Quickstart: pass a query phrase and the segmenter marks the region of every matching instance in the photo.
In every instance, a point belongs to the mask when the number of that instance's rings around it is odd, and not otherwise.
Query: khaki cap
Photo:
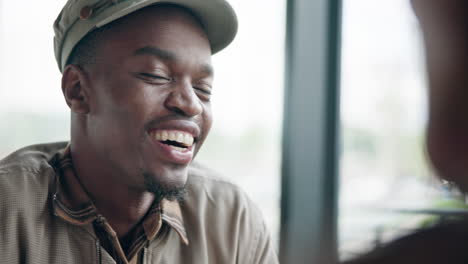
[[[70,55],[73,49],[78,42],[90,32],[111,22],[150,5],[161,4],[173,4],[181,6],[191,11],[201,22],[206,32],[211,45],[213,54],[227,47],[233,40],[237,32],[238,25],[236,15],[229,3],[224,0],[68,0],[55,22],[54,27],[55,34],[54,41],[54,47],[55,55],[60,71],[63,70]]]

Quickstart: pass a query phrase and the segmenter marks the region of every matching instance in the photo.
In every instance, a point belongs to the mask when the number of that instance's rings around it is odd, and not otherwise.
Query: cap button
[[[89,18],[92,14],[93,13],[93,9],[89,6],[84,6],[80,11],[80,19],[85,20]]]

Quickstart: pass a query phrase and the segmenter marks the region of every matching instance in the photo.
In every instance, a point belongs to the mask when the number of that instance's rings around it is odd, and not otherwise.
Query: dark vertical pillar
[[[312,263],[321,264],[337,262],[337,221],[338,159],[339,93],[341,0],[288,0],[287,23],[285,104],[285,117],[283,135],[281,239],[280,257],[282,263]]]

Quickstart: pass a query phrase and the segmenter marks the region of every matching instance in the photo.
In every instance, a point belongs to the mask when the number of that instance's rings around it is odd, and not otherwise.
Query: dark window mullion
[[[337,183],[338,153],[339,67],[341,0],[289,0],[287,15],[286,74],[285,97],[285,118],[283,132],[282,202],[280,263],[334,263],[337,259]]]

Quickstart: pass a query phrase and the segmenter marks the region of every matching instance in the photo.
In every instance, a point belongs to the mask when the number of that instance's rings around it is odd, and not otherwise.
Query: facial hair
[[[164,199],[171,201],[183,201],[187,193],[185,185],[180,187],[178,186],[169,186],[158,183],[155,179],[156,178],[153,174],[148,172],[144,172],[143,175],[144,179],[144,183],[146,190],[154,194],[156,201],[160,202]]]

